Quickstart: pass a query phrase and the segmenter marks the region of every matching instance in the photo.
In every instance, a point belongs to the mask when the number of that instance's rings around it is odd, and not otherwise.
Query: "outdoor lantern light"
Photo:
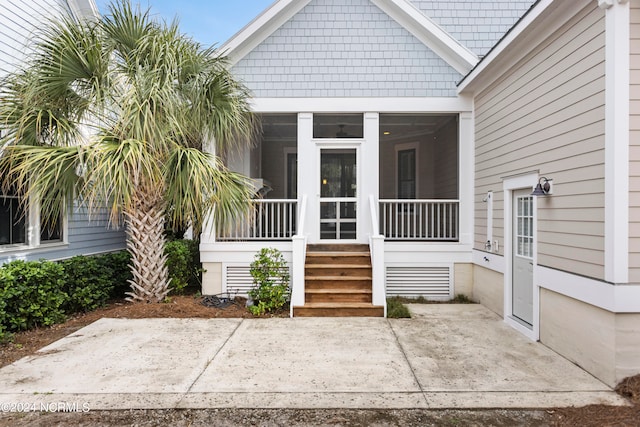
[[[550,180],[545,177],[540,177],[539,181],[531,195],[536,196],[544,196],[550,194],[551,189],[551,185]]]

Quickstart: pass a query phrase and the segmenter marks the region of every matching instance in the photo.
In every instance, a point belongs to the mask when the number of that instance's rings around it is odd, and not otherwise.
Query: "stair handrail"
[[[292,238],[292,266],[291,289],[290,312],[290,317],[293,317],[294,306],[300,306],[304,305],[305,286],[305,264],[307,237],[304,231],[306,213],[307,195],[303,194],[300,200],[299,209],[297,232]]]
[[[378,204],[375,199],[374,195],[370,195],[369,200],[372,232],[369,238],[369,242],[371,255],[372,277],[372,304],[384,307],[384,316],[386,317],[387,313],[385,279],[384,250],[385,239],[379,232],[379,225],[377,213],[377,208]]]

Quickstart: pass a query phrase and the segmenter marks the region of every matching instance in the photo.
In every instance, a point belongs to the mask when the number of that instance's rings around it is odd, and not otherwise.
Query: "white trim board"
[[[629,279],[629,120],[630,89],[629,85],[630,53],[629,29],[630,15],[630,6],[628,2],[624,4],[618,2],[606,9],[605,90],[605,246],[604,256],[605,280],[614,283],[626,283]]]
[[[373,111],[383,113],[416,113],[420,112],[441,113],[450,113],[471,112],[473,108],[473,102],[471,98],[466,96],[456,97],[416,97],[400,98],[396,97],[350,98],[257,98],[250,100],[253,112],[268,113],[297,113],[301,112],[330,113],[340,112],[344,113]]]
[[[536,286],[546,289],[611,312],[618,313],[640,313],[640,285],[615,285],[598,280],[538,265],[534,265],[537,281]],[[505,269],[505,261],[503,256],[473,249],[473,264],[503,274]]]
[[[538,286],[615,313],[640,313],[640,285],[615,285],[542,266],[536,266]]]

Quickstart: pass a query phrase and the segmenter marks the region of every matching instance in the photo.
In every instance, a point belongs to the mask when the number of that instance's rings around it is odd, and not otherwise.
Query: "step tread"
[[[344,289],[340,288],[336,289],[328,289],[324,288],[322,289],[305,289],[305,293],[324,294],[371,294],[373,290],[369,289]]]
[[[305,268],[313,268],[326,269],[331,268],[338,269],[342,268],[349,269],[358,269],[371,268],[371,266],[364,264],[305,264]]]
[[[311,302],[301,306],[294,306],[294,308],[333,308],[337,309],[350,308],[380,308],[383,306],[376,306],[369,302]]]
[[[337,281],[351,281],[356,280],[360,281],[365,280],[372,280],[372,276],[305,276],[305,281],[313,280],[314,281],[326,280]]]
[[[370,256],[370,251],[307,251],[306,254],[308,255],[321,257],[340,256],[355,256],[353,255],[362,256]]]

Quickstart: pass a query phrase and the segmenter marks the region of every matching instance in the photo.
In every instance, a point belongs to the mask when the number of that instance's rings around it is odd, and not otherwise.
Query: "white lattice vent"
[[[232,296],[237,295],[246,297],[248,292],[253,286],[253,279],[250,273],[250,266],[226,266],[226,277],[224,290]]]
[[[392,296],[417,297],[421,296],[428,299],[440,300],[444,300],[452,298],[452,282],[451,267],[447,266],[413,266],[409,267],[386,267],[386,283],[387,295]]]

